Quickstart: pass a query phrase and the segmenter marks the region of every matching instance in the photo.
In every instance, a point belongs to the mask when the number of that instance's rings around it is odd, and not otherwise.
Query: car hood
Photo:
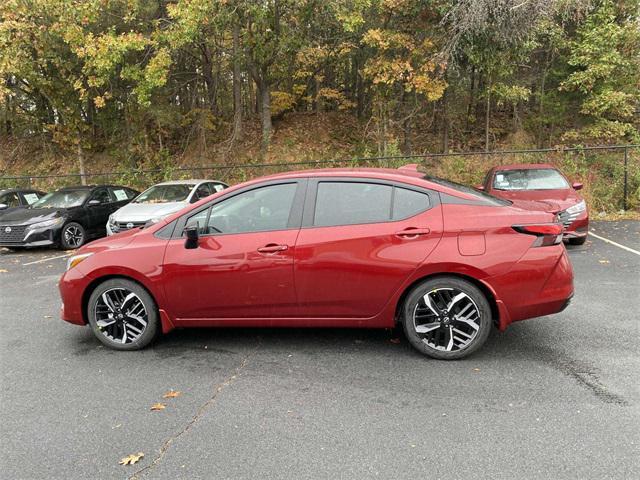
[[[535,203],[542,203],[557,207],[557,211],[563,210],[577,203],[583,199],[574,189],[568,188],[566,189],[542,190],[520,190],[516,191],[494,190],[492,189],[490,193],[501,198],[508,199],[521,206],[529,205],[529,208],[534,208]]]
[[[113,218],[115,221],[122,222],[145,222],[153,218],[160,217],[173,213],[183,208],[189,204],[186,202],[170,202],[166,203],[149,204],[143,203],[130,203],[121,208],[114,213]]]
[[[39,208],[20,208],[9,212],[8,212],[0,216],[0,224],[23,225],[28,225],[52,219],[54,218],[67,216],[69,209]]]

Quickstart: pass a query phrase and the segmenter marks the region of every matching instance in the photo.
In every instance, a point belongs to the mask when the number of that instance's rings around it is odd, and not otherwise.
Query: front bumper
[[[55,245],[59,243],[60,234],[60,230],[50,228],[45,230],[25,231],[21,239],[17,238],[0,238],[0,247],[38,247]]]
[[[61,278],[58,285],[62,303],[60,311],[61,319],[70,323],[84,326],[87,322],[83,314],[83,294],[90,283],[90,279],[81,273],[77,267],[75,267],[65,272]]]

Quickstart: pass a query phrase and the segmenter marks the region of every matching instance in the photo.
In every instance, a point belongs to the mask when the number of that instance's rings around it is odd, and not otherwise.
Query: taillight
[[[516,231],[520,233],[536,236],[537,238],[532,246],[537,247],[547,246],[560,244],[562,240],[564,228],[562,224],[558,223],[551,223],[549,224],[514,225],[512,228]]]

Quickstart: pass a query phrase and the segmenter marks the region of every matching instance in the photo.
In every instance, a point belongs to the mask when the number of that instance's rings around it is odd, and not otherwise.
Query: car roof
[[[237,186],[243,186],[261,183],[266,181],[281,180],[312,177],[316,178],[321,177],[327,178],[338,177],[351,177],[355,179],[374,179],[392,181],[434,190],[464,199],[475,199],[476,192],[471,193],[463,191],[448,185],[436,182],[430,180],[425,173],[418,171],[417,165],[407,165],[398,169],[384,168],[336,168],[314,169],[285,172],[268,176],[262,177],[231,187],[231,191],[235,190]]]
[[[169,185],[190,184],[197,184],[206,182],[219,183],[223,183],[223,182],[215,180],[201,179],[186,179],[182,180],[177,180],[167,181],[156,184],[157,185]]]
[[[97,185],[82,185],[63,187],[57,190],[58,191],[84,190],[92,190],[98,188],[108,187],[115,188],[127,188],[133,190],[132,188],[118,185],[106,184],[99,184]]]
[[[301,170],[279,173],[259,178],[262,180],[271,180],[291,178],[312,177],[338,177],[342,176],[386,179],[390,180],[405,181],[409,178],[423,179],[425,174],[412,169],[371,168],[325,168],[321,169],[315,169]]]
[[[540,169],[552,169],[557,170],[556,166],[546,163],[526,163],[522,164],[514,164],[502,165],[493,167],[493,171],[501,170],[499,171],[508,170],[517,170]]]
[[[31,188],[11,188],[7,189],[0,189],[0,194],[16,192],[40,192],[42,191],[37,189]]]

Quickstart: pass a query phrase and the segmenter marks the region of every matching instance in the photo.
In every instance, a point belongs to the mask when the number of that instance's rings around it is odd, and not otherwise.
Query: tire
[[[153,341],[160,332],[157,307],[151,295],[139,284],[130,280],[117,278],[105,281],[96,287],[89,299],[87,309],[89,323],[95,336],[105,345],[115,350],[138,350],[143,348]]]
[[[66,250],[80,248],[86,241],[87,237],[86,232],[83,226],[76,222],[69,222],[62,228],[60,236],[60,244],[62,248]]]
[[[406,337],[414,348],[420,352],[435,359],[452,360],[466,357],[479,349],[486,341],[493,325],[491,309],[486,297],[476,286],[465,280],[455,277],[443,276],[427,280],[415,287],[407,296],[403,308],[402,324]],[[427,294],[431,305],[426,304]]]
[[[579,246],[579,245],[583,245],[586,241],[587,240],[587,236],[586,235],[583,237],[571,238],[567,241],[569,241],[569,244]]]

